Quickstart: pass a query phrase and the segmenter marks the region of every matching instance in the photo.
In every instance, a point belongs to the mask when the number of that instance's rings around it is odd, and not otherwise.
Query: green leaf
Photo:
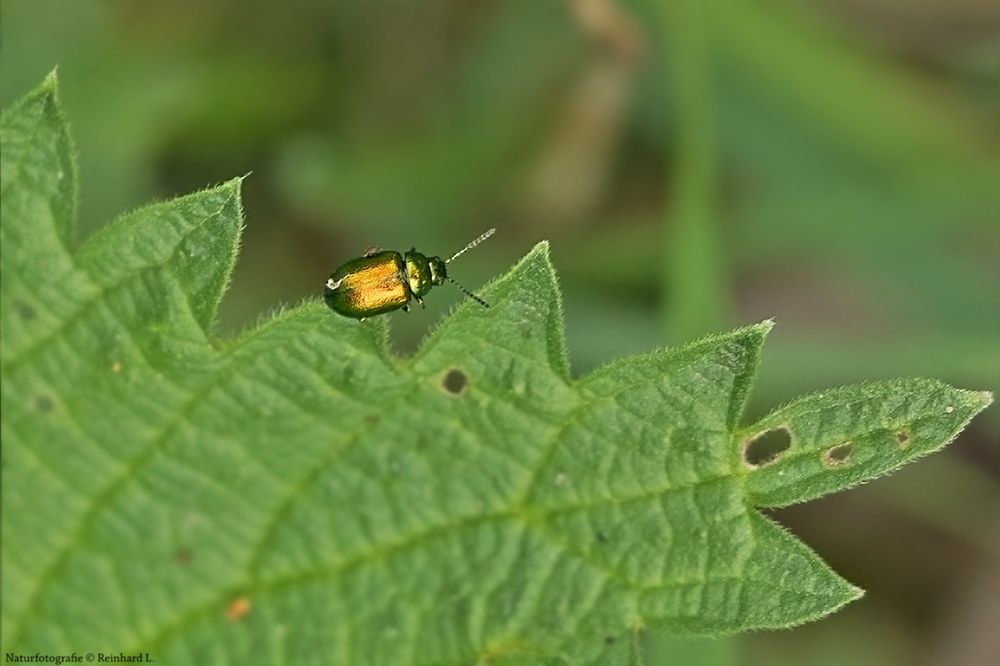
[[[235,260],[242,221],[238,180],[127,214],[74,250],[72,239],[75,181],[71,147],[51,77],[2,117],[2,331],[3,653],[147,652],[161,663],[571,664],[640,662],[635,633],[648,625],[694,635],[788,626],[826,615],[860,594],[802,544],[755,510],[819,496],[872,478],[948,443],[991,397],[919,380],[845,388],[802,399],[745,429],[739,422],[770,322],[613,363],[579,380],[572,379],[565,353],[560,295],[544,242],[482,291],[494,308],[463,304],[434,331],[414,358],[399,359],[386,352],[387,316],[360,323],[333,315],[316,299],[274,316],[236,340],[216,340],[210,328]],[[780,428],[791,434],[786,451],[749,465],[744,450],[763,432]],[[847,441],[853,447],[846,459],[829,451]]]

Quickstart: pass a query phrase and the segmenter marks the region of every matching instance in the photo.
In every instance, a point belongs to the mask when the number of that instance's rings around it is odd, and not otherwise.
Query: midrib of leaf
[[[216,611],[228,600],[240,594],[264,593],[289,587],[320,578],[337,578],[365,565],[397,555],[452,531],[458,531],[492,522],[512,521],[545,537],[554,545],[581,560],[609,580],[614,580],[639,592],[645,592],[699,584],[711,580],[716,581],[741,580],[743,576],[712,576],[698,579],[670,580],[644,587],[635,587],[629,578],[566,543],[544,520],[550,516],[591,508],[609,503],[620,504],[658,497],[671,492],[683,491],[731,478],[727,476],[702,481],[692,485],[671,487],[637,496],[565,507],[551,510],[526,513],[523,506],[513,506],[501,511],[476,515],[453,522],[435,526],[395,542],[385,544],[344,561],[305,570],[293,575],[260,582],[253,574],[246,582],[230,586],[217,596],[201,606],[190,611],[155,636],[127,649],[126,654],[139,651],[155,653],[157,647],[186,627]],[[251,558],[251,572],[266,541],[265,536]],[[477,652],[468,656],[479,656]]]
[[[45,587],[52,582],[63,566],[69,553],[89,528],[101,509],[109,505],[120,490],[125,486],[165,443],[177,427],[184,422],[190,412],[209,391],[227,377],[225,370],[220,372],[192,393],[190,398],[181,406],[173,420],[169,421],[149,443],[141,447],[136,455],[125,463],[120,473],[112,478],[105,488],[92,499],[89,507],[82,514],[76,528],[57,550],[50,565],[44,569],[35,584],[19,623],[11,629],[12,645],[18,645],[22,629],[37,611],[37,603]],[[39,344],[9,363],[5,370],[28,357],[56,339],[56,335],[49,335]],[[59,330],[63,329],[87,313],[87,308],[80,308]],[[232,356],[240,347],[235,347],[227,353]],[[127,280],[123,279],[114,286],[119,286]],[[94,299],[93,304],[99,299]]]
[[[322,578],[337,578],[366,565],[404,552],[452,531],[459,531],[491,522],[512,521],[543,536],[558,548],[579,559],[608,579],[640,592],[694,584],[708,579],[675,581],[670,580],[648,587],[637,587],[623,574],[590,557],[564,540],[547,524],[546,519],[552,516],[612,504],[623,504],[662,496],[669,493],[690,490],[709,484],[732,479],[729,475],[705,479],[693,484],[669,486],[635,496],[611,498],[541,510],[528,506],[528,501],[550,456],[566,427],[575,423],[573,415],[583,411],[597,401],[611,401],[634,386],[626,385],[615,393],[595,395],[583,400],[569,415],[565,424],[556,429],[524,490],[503,510],[464,517],[419,531],[400,540],[383,544],[342,561],[326,563],[291,575],[263,581],[259,577],[260,558],[282,513],[286,511],[304,487],[338,458],[345,449],[356,441],[357,432],[351,434],[305,474],[301,480],[278,505],[252,552],[244,581],[230,586],[202,605],[186,613],[158,634],[132,647],[128,651],[155,651],[164,641],[210,613],[238,594],[259,594]],[[682,363],[701,356],[695,344],[676,355]],[[700,345],[707,351],[717,339],[743,333],[739,331],[726,336],[714,336]],[[382,407],[391,412],[400,402],[390,399]],[[594,373],[598,378],[614,369],[605,368]],[[768,321],[763,330],[771,328]],[[581,386],[586,386],[586,379],[581,381]],[[726,577],[712,577],[723,581]]]
[[[164,425],[148,444],[140,446],[137,454],[120,466],[122,471],[111,479],[105,487],[93,497],[89,507],[82,511],[78,525],[53,554],[51,565],[43,569],[34,585],[21,619],[11,630],[11,645],[17,645],[23,627],[36,614],[38,598],[61,569],[68,555],[102,509],[110,503],[119,491],[146,463],[167,440],[174,429],[185,420],[188,413],[225,375],[220,372],[195,390],[173,419]],[[7,377],[17,372],[23,365],[61,339],[68,330],[94,311],[112,293],[135,280],[140,276],[153,271],[162,271],[175,262],[178,252],[186,240],[219,217],[228,206],[234,205],[239,210],[239,187],[242,179],[236,179],[221,187],[229,191],[229,197],[223,201],[218,208],[179,234],[162,259],[145,263],[121,274],[106,284],[92,281],[86,260],[81,264],[74,255],[68,255],[77,268],[77,275],[96,287],[94,294],[54,328],[37,341],[5,361],[0,367]],[[126,215],[119,221],[91,238],[79,251],[79,255],[85,257],[128,224],[132,216]],[[124,330],[130,331],[111,307],[106,309]],[[157,204],[142,210],[151,215],[169,204]],[[78,427],[81,434],[92,442],[97,450],[102,449],[84,430]],[[193,319],[198,320],[189,301],[185,299]],[[135,347],[141,350],[144,346],[138,342]],[[234,354],[238,345],[229,350]]]
[[[215,375],[191,393],[190,397],[182,404],[174,418],[163,426],[147,445],[143,445],[134,457],[126,462],[121,472],[108,483],[105,488],[92,498],[89,506],[82,514],[76,527],[55,552],[52,563],[45,568],[37,580],[19,622],[12,627],[10,645],[15,649],[19,642],[22,629],[32,618],[37,611],[37,603],[45,588],[57,577],[73,547],[79,543],[83,534],[87,532],[102,509],[110,504],[115,497],[139,472],[168,441],[179,426],[184,424],[194,408],[215,389],[220,387],[239,373],[240,361],[253,364],[254,358],[240,358],[240,351],[251,344],[272,329],[295,317],[308,313],[302,309],[289,311],[267,321],[243,336],[221,354],[224,363]],[[341,396],[347,396],[328,383],[330,390]],[[323,421],[314,415],[307,414],[322,425]],[[55,339],[51,335],[47,340]],[[290,494],[289,500],[294,499]]]

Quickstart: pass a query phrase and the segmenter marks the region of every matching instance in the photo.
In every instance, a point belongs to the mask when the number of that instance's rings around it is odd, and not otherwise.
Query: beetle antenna
[[[475,294],[468,290],[452,278],[448,276],[447,280],[460,289],[465,295],[474,300],[484,307],[489,309],[490,305],[482,299]],[[492,233],[493,229],[489,232]],[[485,235],[488,237],[489,234]]]
[[[467,251],[473,248],[493,235],[496,230],[495,228],[491,228],[480,236],[469,243],[462,249],[449,258],[445,263],[449,263]]]

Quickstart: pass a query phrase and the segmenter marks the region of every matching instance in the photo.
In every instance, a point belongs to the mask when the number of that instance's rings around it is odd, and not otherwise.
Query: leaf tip
[[[30,100],[35,100],[35,103],[40,103],[51,111],[54,107],[55,113],[59,116],[59,88],[58,67],[55,67],[47,74],[37,86],[22,98],[20,102],[13,106],[17,106]],[[3,110],[5,116],[13,107]]]
[[[39,88],[44,91],[54,94],[58,93],[58,64],[49,72],[43,80]]]
[[[762,343],[776,323],[773,318],[768,318],[757,323],[748,325],[736,330],[735,333],[748,333],[759,339]]]
[[[864,589],[853,584],[830,570],[833,578],[826,605],[806,614],[787,624],[785,628],[799,625],[823,618],[839,611],[847,605],[863,598],[866,593]]]
[[[994,397],[992,391],[971,391],[969,394],[970,402],[979,407],[979,412],[992,404]]]
[[[861,599],[866,595],[865,590],[837,576],[838,580],[837,589],[835,594],[829,606],[813,616],[805,618],[798,624],[819,619],[837,612],[849,604]]]
[[[224,194],[234,201],[237,208],[237,214],[241,229],[246,226],[244,222],[245,218],[242,199],[242,187],[243,181],[250,175],[249,172],[245,175],[232,178],[216,186],[216,191],[226,193]]]
[[[982,391],[953,389],[954,393],[958,400],[959,404],[947,409],[947,413],[952,413],[956,407],[961,406],[967,410],[968,418],[970,420],[991,405],[994,397],[992,391]]]
[[[229,179],[220,185],[220,189],[231,191],[234,196],[238,196],[241,191],[243,181],[250,175],[249,171],[247,174]]]
[[[535,262],[539,262],[546,267],[554,276],[554,268],[552,265],[549,250],[549,242],[544,240],[535,244],[530,251],[525,254],[507,273],[505,277],[514,274]]]
[[[773,318],[769,318],[758,323],[745,326],[733,332],[734,335],[745,338],[749,336],[757,346],[761,346],[767,337],[772,328],[774,327],[775,323]]]
[[[526,258],[538,254],[548,259],[550,254],[550,244],[548,240],[542,240],[535,244],[526,256]]]

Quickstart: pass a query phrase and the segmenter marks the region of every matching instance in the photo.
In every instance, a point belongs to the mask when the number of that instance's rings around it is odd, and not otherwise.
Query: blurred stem
[[[663,287],[667,306],[664,310],[664,323],[667,340],[672,343],[682,342],[725,326],[728,301],[717,221],[716,200],[718,186],[714,108],[711,86],[711,66],[708,39],[707,8],[696,0],[676,0],[672,2],[656,2],[658,23],[657,30],[663,41],[673,114],[674,154],[667,187],[669,199],[666,214],[666,261],[663,277]]]
[[[821,3],[775,3],[733,2],[712,14],[718,35],[719,57],[737,68],[741,76],[752,77],[756,86],[780,95],[788,109],[800,106],[810,115],[838,132],[847,145],[863,154],[885,161],[894,171],[917,169],[929,160],[973,160],[977,145],[972,126],[942,98],[932,103],[934,89],[927,80],[918,85],[853,42],[837,26],[837,22],[823,16]]]

